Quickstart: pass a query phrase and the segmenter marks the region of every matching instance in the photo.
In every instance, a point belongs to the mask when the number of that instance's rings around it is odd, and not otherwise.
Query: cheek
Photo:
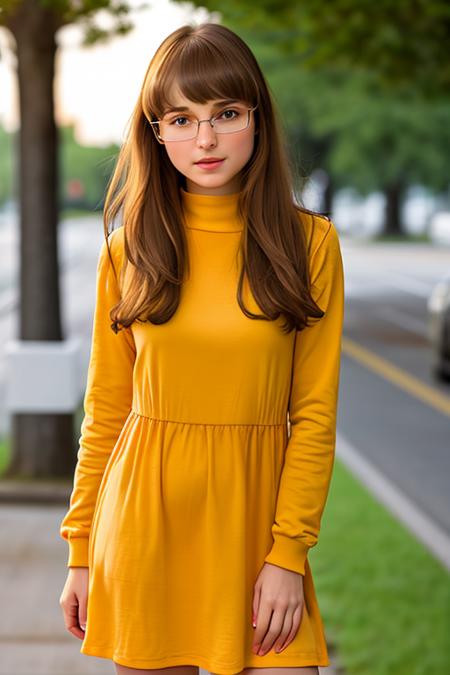
[[[237,161],[246,161],[251,155],[253,150],[254,144],[254,138],[253,133],[248,133],[244,138],[238,136],[240,134],[230,135],[228,150]]]
[[[181,143],[175,144],[170,145],[166,143],[165,149],[169,158],[172,163],[176,168],[184,166],[186,163],[187,155],[186,150],[183,150]]]

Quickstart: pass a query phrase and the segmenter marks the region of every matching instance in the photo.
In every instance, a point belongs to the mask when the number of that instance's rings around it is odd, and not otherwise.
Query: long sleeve
[[[103,473],[120,432],[131,409],[133,390],[133,370],[136,353],[132,331],[125,327],[116,334],[111,328],[110,310],[120,299],[119,289],[104,240],[98,258],[96,284],[96,296],[90,357],[84,401],[84,413],[69,508],[60,526],[60,535],[69,543],[69,556],[67,566],[88,566],[88,546],[90,529],[96,501]],[[119,276],[123,243],[123,233],[120,228],[110,235],[109,241],[116,271]]]
[[[325,315],[303,330],[297,332],[294,349],[292,381],[289,402],[290,433],[278,490],[275,518],[272,528],[273,545],[264,561],[304,574],[308,550],[317,544],[321,519],[328,494],[334,461],[342,331],[344,315],[344,279],[342,258],[337,230],[331,221],[326,221],[325,231],[310,258],[311,294]]]

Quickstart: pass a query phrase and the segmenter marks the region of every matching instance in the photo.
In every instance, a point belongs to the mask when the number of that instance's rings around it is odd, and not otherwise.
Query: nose
[[[197,139],[197,145],[200,147],[210,147],[216,145],[216,133],[214,129],[208,120],[202,120],[199,124]]]

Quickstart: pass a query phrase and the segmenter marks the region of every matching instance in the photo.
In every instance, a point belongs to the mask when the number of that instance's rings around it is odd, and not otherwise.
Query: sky
[[[189,2],[180,4],[164,0],[128,0],[128,4],[135,8],[129,17],[136,27],[125,37],[116,37],[107,44],[86,48],[80,48],[82,31],[78,26],[68,26],[57,33],[58,49],[55,67],[55,114],[58,125],[74,123],[76,140],[83,145],[105,145],[122,142],[127,124],[138,96],[149,61],[164,38],[186,22],[196,24],[206,21],[220,22],[220,14],[209,14],[204,8],[196,8]],[[10,38],[5,29],[0,30],[0,124],[10,133],[18,128],[18,115],[17,86],[15,74],[15,58],[9,46]],[[99,11],[97,22],[103,26],[109,25],[107,16]],[[137,9],[145,1],[149,8],[143,10]]]

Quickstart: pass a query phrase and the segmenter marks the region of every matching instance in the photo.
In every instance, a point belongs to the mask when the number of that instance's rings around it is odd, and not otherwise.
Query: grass
[[[338,661],[349,675],[443,675],[450,672],[450,574],[382,505],[377,502],[337,458],[317,549],[313,548],[309,555],[327,639],[336,650]]]
[[[1,437],[0,440],[0,476],[2,475],[9,461],[10,452],[9,451],[9,445],[5,437]]]

